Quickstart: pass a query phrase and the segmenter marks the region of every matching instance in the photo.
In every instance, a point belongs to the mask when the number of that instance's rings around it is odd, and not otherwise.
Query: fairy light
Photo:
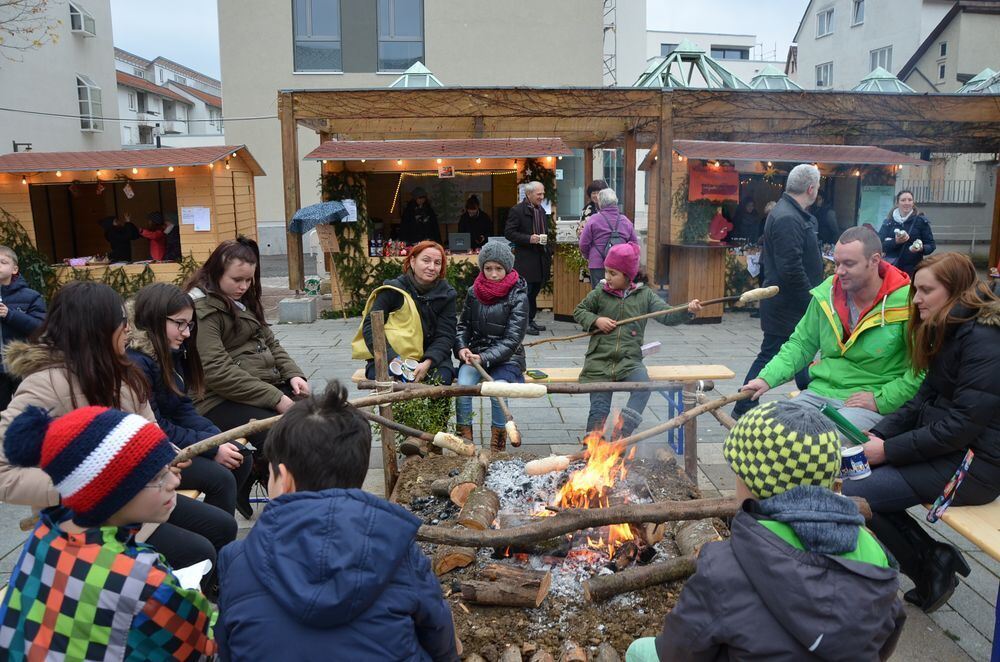
[[[437,164],[442,164],[443,160],[441,158],[437,158],[436,161]]]
[[[214,167],[214,163],[209,163],[208,166],[208,167],[211,171]]]
[[[231,156],[233,157],[231,158],[235,158],[237,157],[237,153],[235,152],[233,152]]]
[[[230,170],[230,164],[229,159],[226,159],[225,162],[225,168],[226,170]]]
[[[551,156],[547,156],[546,159],[547,162],[551,162],[552,161],[552,157]]]
[[[132,169],[132,173],[133,175],[137,175],[139,174],[139,170],[137,167],[133,167]]]
[[[61,170],[57,170],[55,174],[57,178],[62,176]]]
[[[100,177],[101,175],[101,171],[99,168],[96,172],[97,177]]]
[[[396,163],[398,166],[402,166],[403,164],[403,160],[401,159],[397,159]]]
[[[401,173],[398,180],[396,188],[394,194],[392,203],[389,211],[391,213],[395,210],[398,200],[399,192],[401,188],[403,177],[405,173]]]
[[[326,165],[327,164],[327,160],[325,159],[323,159],[322,162],[323,165]]]
[[[564,157],[560,155],[558,158],[559,161],[562,161]]]
[[[478,157],[474,160],[477,164],[481,164],[482,163],[482,159]],[[549,160],[551,160],[551,157],[549,157]]]
[[[27,185],[27,180],[26,176],[22,175],[21,184],[23,185]]]
[[[365,158],[361,159],[360,158],[360,163],[364,164],[365,162],[366,164],[367,159],[363,159]]]
[[[174,172],[174,166],[169,166],[168,168],[168,172]]]

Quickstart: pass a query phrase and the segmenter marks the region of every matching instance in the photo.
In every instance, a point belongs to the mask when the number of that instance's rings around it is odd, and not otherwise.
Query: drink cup
[[[539,244],[543,246],[547,244],[548,239],[548,235],[546,234],[540,234],[539,236],[538,234],[539,240]]]
[[[843,447],[841,450],[842,461],[841,466],[841,477],[845,479],[856,480],[860,480],[866,478],[872,474],[871,469],[862,446]]]

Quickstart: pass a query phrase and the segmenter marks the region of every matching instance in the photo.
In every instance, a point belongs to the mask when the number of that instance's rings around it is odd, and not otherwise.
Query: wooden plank
[[[588,186],[594,181],[593,160],[593,153],[594,151],[592,147],[586,147],[583,151],[584,186],[584,187]],[[584,200],[585,206],[590,200]]]
[[[625,135],[624,158],[624,214],[634,223],[635,221],[636,199],[636,178],[637,168],[636,135],[634,130],[630,130]]]
[[[708,365],[647,365],[650,381],[687,381],[710,380],[723,380],[735,378],[735,372],[723,365],[706,364]],[[526,383],[575,383],[579,381],[581,367],[561,367],[557,368],[538,368],[549,376],[536,380],[525,374]],[[357,384],[365,378],[364,369],[359,368],[352,374],[352,381]]]
[[[294,104],[294,93],[282,91],[279,95],[279,115],[281,127],[282,163],[285,221],[286,225],[301,206],[297,136],[296,114]],[[302,236],[294,233],[286,232],[289,280],[289,288],[295,290],[304,290],[304,270]]]
[[[1000,175],[1000,169],[994,172],[995,193],[990,250],[989,253],[989,267],[996,267],[1000,262],[1000,182],[997,182],[997,175]]]
[[[949,507],[940,519],[992,557],[1000,562],[1000,499],[989,504],[979,506]]]
[[[656,252],[652,261],[647,262],[648,273],[655,274],[655,280],[661,283],[667,280],[666,266],[663,261],[664,247],[671,236],[672,183],[673,155],[673,114],[672,95],[663,94],[659,121],[658,160],[658,181],[655,193],[657,197],[657,219],[650,219],[650,224],[655,222],[657,226],[657,245],[650,248]]]

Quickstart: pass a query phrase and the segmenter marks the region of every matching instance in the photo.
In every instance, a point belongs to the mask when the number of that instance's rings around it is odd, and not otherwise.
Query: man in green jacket
[[[828,403],[863,431],[869,429],[885,415],[894,411],[913,396],[923,379],[923,373],[914,374],[907,351],[906,342],[909,314],[909,277],[882,259],[879,237],[870,229],[862,226],[849,229],[842,234],[835,248],[836,274],[811,290],[812,300],[791,337],[757,377],[742,388],[751,391],[755,400],[768,390],[792,379],[796,372],[809,365],[819,351],[820,357],[809,369],[810,385],[798,398],[817,406]]]

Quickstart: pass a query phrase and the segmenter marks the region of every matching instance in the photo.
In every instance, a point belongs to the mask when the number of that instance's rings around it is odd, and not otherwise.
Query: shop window
[[[294,56],[294,71],[299,72],[341,72],[343,68],[342,59],[340,0],[294,0],[293,6]]]
[[[423,21],[423,0],[378,0],[378,71],[383,72],[404,71],[416,62],[424,60]]]
[[[832,8],[817,13],[817,30],[816,34],[817,38],[829,35],[833,33],[833,25],[834,9]]]
[[[104,130],[101,88],[96,85],[90,78],[79,73],[76,78],[77,82],[78,97],[81,121],[81,130],[86,131],[99,132]]]

